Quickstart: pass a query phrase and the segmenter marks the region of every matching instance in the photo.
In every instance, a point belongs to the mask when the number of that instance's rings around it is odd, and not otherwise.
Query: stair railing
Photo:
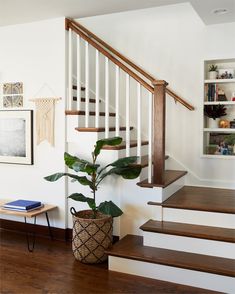
[[[109,64],[113,63],[115,67],[115,134],[119,137],[120,121],[120,112],[119,108],[120,102],[120,71],[122,70],[125,74],[125,118],[126,136],[125,140],[126,148],[126,156],[130,156],[130,148],[131,144],[130,135],[130,79],[136,80],[137,106],[137,147],[137,156],[141,157],[141,146],[142,142],[141,131],[141,107],[143,91],[147,91],[148,105],[148,182],[157,185],[164,185],[165,163],[165,122],[166,92],[176,100],[190,110],[195,109],[191,105],[177,95],[166,87],[168,85],[165,81],[157,80],[142,69],[78,23],[73,20],[66,19],[65,26],[68,31],[68,107],[72,110],[73,98],[73,45],[74,37],[76,37],[76,55],[77,63],[76,67],[77,73],[77,111],[81,110],[81,91],[80,87],[82,62],[81,57],[81,41],[85,42],[85,66],[85,127],[89,127],[89,120],[91,112],[89,110],[89,96],[90,82],[89,69],[90,65],[89,52],[90,45],[95,49],[95,128],[99,128],[99,123],[100,81],[99,66],[100,55],[103,55],[105,59],[104,73],[105,79],[105,89],[104,93],[105,107],[105,138],[109,137],[109,119],[110,103],[109,90],[110,86],[109,75]],[[150,80],[152,85],[148,84]]]

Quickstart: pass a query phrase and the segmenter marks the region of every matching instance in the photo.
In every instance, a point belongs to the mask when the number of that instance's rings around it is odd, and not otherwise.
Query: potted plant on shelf
[[[209,79],[216,79],[217,77],[217,67],[218,69],[217,65],[213,65],[213,64],[209,66]]]
[[[141,166],[133,164],[137,161],[137,156],[125,157],[117,160],[103,167],[97,164],[97,159],[103,146],[105,145],[114,146],[119,145],[122,141],[122,137],[115,137],[111,138],[98,140],[92,153],[92,162],[87,161],[71,155],[65,152],[64,157],[65,163],[68,168],[73,170],[77,173],[84,173],[88,176],[80,176],[76,174],[66,173],[56,173],[44,178],[48,181],[54,182],[64,176],[71,177],[72,181],[76,181],[82,185],[87,186],[91,189],[92,197],[88,197],[80,193],[74,193],[67,197],[80,202],[86,202],[90,208],[90,210],[83,210],[78,212],[72,207],[70,211],[73,217],[73,232],[72,247],[75,258],[84,263],[100,263],[107,259],[105,252],[105,250],[112,245],[112,229],[113,217],[118,217],[123,213],[122,210],[111,201],[105,201],[101,203],[97,203],[96,193],[103,180],[108,176],[113,174],[121,176],[125,179],[134,179],[138,177],[141,171]]]
[[[235,134],[230,134],[226,136],[225,135],[224,141],[227,145],[231,146],[231,148],[234,156],[235,154]]]
[[[217,118],[219,118],[226,115],[226,109],[224,105],[218,104],[220,105],[205,105],[204,108],[204,115],[208,117],[209,118],[208,125],[209,128],[216,128],[218,127],[218,123]]]

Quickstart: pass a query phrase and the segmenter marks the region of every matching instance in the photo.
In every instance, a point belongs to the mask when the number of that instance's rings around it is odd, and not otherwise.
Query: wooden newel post
[[[166,103],[165,99],[166,95],[166,90],[167,82],[163,80],[157,80],[153,82],[154,90],[153,113],[153,151],[153,184],[164,185],[165,165],[165,115]]]

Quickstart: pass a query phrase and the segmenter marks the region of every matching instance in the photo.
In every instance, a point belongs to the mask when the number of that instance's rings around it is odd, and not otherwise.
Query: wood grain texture
[[[46,293],[61,294],[115,294],[119,293],[138,294],[156,294],[173,293],[184,294],[195,293],[199,294],[214,293],[214,292],[167,282],[160,281],[114,272],[107,271],[107,263],[96,265],[86,265],[78,262],[73,258],[70,242],[66,243],[57,241],[51,241],[42,238],[37,241],[36,248],[33,254],[25,250],[25,238],[23,235],[12,233],[5,231],[1,231],[1,244],[0,253],[1,257],[0,278],[1,276],[0,291],[3,294],[42,294]]]
[[[122,141],[122,143],[118,145],[114,146],[110,146],[106,145],[102,147],[102,149],[107,150],[119,150],[126,149],[126,142],[124,141]],[[135,140],[131,140],[130,143],[130,148],[136,147],[137,145],[137,141]],[[144,145],[148,145],[148,141],[142,141],[141,143],[142,147]]]
[[[187,269],[191,270],[200,271],[222,275],[226,276],[235,277],[235,260],[231,259],[210,256],[183,252],[165,249],[158,248],[147,246],[143,246],[143,237],[139,236],[131,235],[127,235],[112,247],[107,253],[112,256],[124,257],[125,258],[142,261],[170,266]]]
[[[187,174],[187,171],[168,170],[167,170],[165,172],[164,183],[162,184],[148,183],[148,180],[146,179],[136,184],[139,185],[137,186],[148,188],[158,187],[162,187],[164,188],[166,187],[177,180],[182,177],[186,174]]]
[[[143,224],[140,228],[141,230],[149,232],[154,232],[158,233],[175,235],[182,236],[198,238],[204,239],[221,241],[235,243],[235,230],[231,229],[215,227],[188,224],[172,222],[160,221],[150,220]]]
[[[65,113],[67,115],[85,115],[86,113],[85,111],[73,110],[66,110]],[[90,116],[94,116],[97,114],[94,111],[90,111],[89,114]],[[114,117],[117,115],[114,113],[110,112],[109,115],[110,117]],[[99,112],[99,116],[105,116],[105,112]]]
[[[105,132],[105,128],[103,127],[96,128],[94,127],[87,127],[89,128],[83,127],[79,127],[74,129],[80,132]],[[116,127],[109,127],[109,131],[111,132],[116,130]],[[125,131],[126,129],[126,127],[120,127],[119,130],[121,131]],[[133,130],[133,127],[130,127],[130,130]]]
[[[165,207],[174,208],[189,209],[194,210],[215,212],[224,213],[228,213],[235,214],[235,190],[213,188],[185,186],[170,197],[170,198],[163,202],[162,206]]]

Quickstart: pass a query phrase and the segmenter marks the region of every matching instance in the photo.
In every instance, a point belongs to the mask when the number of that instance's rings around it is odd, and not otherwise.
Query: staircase
[[[193,110],[193,107],[167,87],[167,82],[157,80],[78,23],[67,19],[66,26],[68,33],[68,100],[66,113],[67,121],[67,135],[68,151],[72,153],[77,152],[77,147],[82,145],[82,158],[88,156],[96,140],[120,135],[124,141],[118,146],[104,146],[101,156],[102,163],[108,163],[124,156],[136,155],[140,158],[136,164],[142,166],[142,172],[137,181],[119,182],[114,190],[112,181],[104,187],[104,194],[111,194],[112,200],[120,205],[124,211],[124,215],[114,222],[114,234],[119,235],[122,239],[108,251],[109,259],[109,269],[121,272],[228,293],[235,293],[235,191],[231,190],[195,187],[185,186],[185,177],[188,171],[171,169],[167,162],[168,156],[165,151],[165,131],[166,93],[189,110]],[[143,125],[148,126],[147,130],[143,129]],[[69,186],[68,189],[71,193],[73,188]],[[73,46],[76,38],[76,47]]]

